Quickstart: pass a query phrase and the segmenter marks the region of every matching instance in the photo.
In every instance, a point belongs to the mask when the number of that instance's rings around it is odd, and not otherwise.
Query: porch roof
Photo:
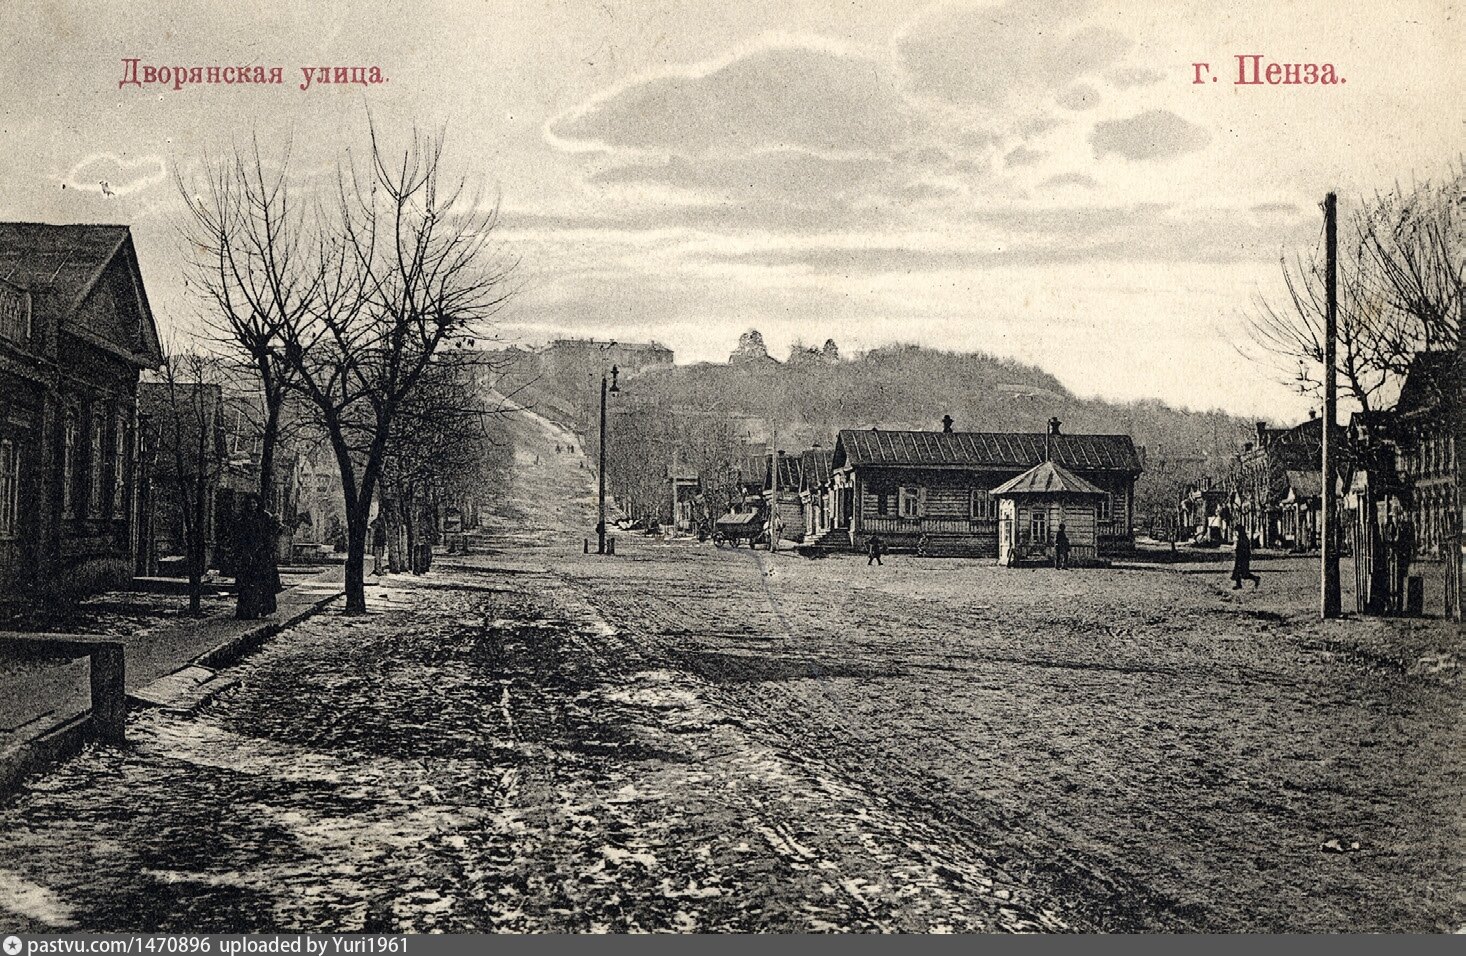
[[[991,492],[995,496],[1040,495],[1044,494],[1095,495],[1102,496],[1107,493],[1051,461],[1045,461],[1016,477],[1004,483]]]

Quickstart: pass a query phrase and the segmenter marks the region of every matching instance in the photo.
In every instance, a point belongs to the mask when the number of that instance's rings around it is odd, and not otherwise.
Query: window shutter
[[[924,517],[926,513],[927,490],[925,486],[920,486],[917,490],[917,517]]]

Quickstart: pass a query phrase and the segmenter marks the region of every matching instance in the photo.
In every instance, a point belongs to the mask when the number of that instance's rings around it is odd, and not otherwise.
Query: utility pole
[[[1335,427],[1337,416],[1337,389],[1336,358],[1337,318],[1337,196],[1331,191],[1324,200],[1326,261],[1326,295],[1324,375],[1324,405],[1321,446],[1322,537],[1321,560],[1321,619],[1339,618],[1341,611],[1340,578],[1337,532],[1337,509]]]
[[[600,427],[598,485],[598,520],[597,524],[598,546],[598,554],[604,555],[606,551],[606,449],[607,427],[607,403],[608,393],[615,393],[619,391],[616,382],[618,368],[612,365],[609,385],[604,371],[602,376],[600,398]]]
[[[769,536],[768,551],[773,552],[777,551],[778,535],[779,461],[779,455],[777,445],[777,423],[771,421],[770,460],[773,494],[770,502],[769,519]]]
[[[671,500],[670,520],[671,524],[671,536],[675,537],[677,533],[678,507],[678,456],[679,447],[675,433],[672,437],[671,464],[670,470]]]

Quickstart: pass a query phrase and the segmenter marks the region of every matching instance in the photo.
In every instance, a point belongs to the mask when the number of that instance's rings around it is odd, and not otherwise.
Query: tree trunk
[[[271,401],[267,399],[266,418],[262,428],[260,466],[258,490],[263,507],[269,508],[273,507],[275,453],[278,438],[280,411],[280,400]]]
[[[413,492],[410,484],[406,490],[403,505],[405,550],[408,557],[409,570],[414,574],[421,574],[423,570],[420,565],[417,549],[419,537],[417,533],[416,510],[416,497]]]
[[[369,532],[368,509],[361,508],[347,512],[347,549],[345,571],[346,615],[366,615],[364,568],[367,540]]]
[[[402,518],[399,500],[395,494],[391,496],[384,495],[381,500],[381,515],[383,516],[386,529],[386,544],[389,573],[400,573],[404,570],[403,553],[403,537]]]
[[[188,572],[189,611],[191,616],[201,616],[202,581],[207,559],[207,499],[204,487],[196,487],[193,501],[185,505],[192,508],[193,518],[190,529],[187,521],[185,529]]]

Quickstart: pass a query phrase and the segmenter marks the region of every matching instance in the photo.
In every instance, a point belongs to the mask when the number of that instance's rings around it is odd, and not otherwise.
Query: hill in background
[[[958,431],[1043,431],[1050,417],[1060,418],[1064,432],[1129,434],[1144,450],[1146,470],[1137,488],[1137,513],[1147,521],[1172,515],[1181,486],[1202,476],[1221,477],[1230,472],[1232,458],[1255,431],[1254,423],[1219,411],[1201,412],[1173,408],[1159,401],[1115,403],[1075,397],[1052,375],[1037,367],[983,353],[953,352],[912,345],[887,346],[843,359],[831,340],[821,348],[795,347],[786,363],[769,357],[757,332],[746,333],[728,362],[627,369],[614,403],[612,429],[615,464],[608,468],[608,480],[629,496],[656,504],[659,484],[677,453],[680,470],[720,467],[776,447],[793,453],[817,444],[829,448],[841,428],[941,429],[943,416],[951,415]],[[554,374],[541,374],[530,360],[523,374],[522,395],[530,404],[594,440],[597,424],[600,368],[557,368]]]

